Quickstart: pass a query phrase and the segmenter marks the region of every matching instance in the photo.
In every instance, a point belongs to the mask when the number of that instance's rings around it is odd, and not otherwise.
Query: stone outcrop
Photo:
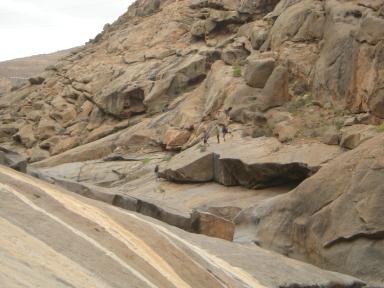
[[[185,183],[214,181],[227,186],[234,186],[239,185],[251,188],[258,188],[279,185],[291,182],[299,182],[312,175],[325,163],[332,159],[342,152],[338,147],[333,147],[321,144],[287,145],[282,144],[274,138],[258,138],[254,139],[230,140],[226,143],[219,145],[210,145],[205,152],[201,152],[198,147],[191,148],[175,156],[164,169],[160,172],[160,176],[171,181]]]
[[[258,205],[243,212],[236,219],[238,226],[236,233],[236,238],[243,241],[249,240],[257,242],[260,246],[273,249],[291,257],[305,260],[324,268],[354,275],[382,286],[383,266],[379,264],[383,258],[383,231],[384,227],[383,218],[383,188],[382,184],[383,158],[382,148],[384,144],[384,137],[380,135],[363,143],[357,148],[340,156],[326,166],[291,192],[262,202]]]
[[[187,231],[205,234],[219,238],[232,239],[234,227],[232,221],[238,212],[261,200],[288,192],[292,187],[279,187],[256,191],[238,187],[226,187],[215,183],[199,184],[184,184],[181,190],[179,185],[167,182],[156,180],[153,170],[156,165],[163,165],[162,159],[170,157],[163,152],[153,153],[149,155],[133,156],[124,155],[122,149],[116,149],[116,151],[102,160],[68,163],[52,167],[35,169],[30,166],[29,171],[35,176],[89,198],[102,201],[128,210],[137,212],[154,218]],[[205,221],[196,221],[201,213],[210,213],[204,217]],[[214,227],[219,223],[220,230]]]
[[[369,139],[374,137],[377,133],[375,126],[358,124],[347,127],[342,128],[340,132],[341,133],[340,146],[349,149],[353,149],[355,148],[365,141]]]
[[[38,77],[32,77],[28,79],[29,83],[32,85],[41,85],[45,80],[46,79],[40,76],[36,76]]]

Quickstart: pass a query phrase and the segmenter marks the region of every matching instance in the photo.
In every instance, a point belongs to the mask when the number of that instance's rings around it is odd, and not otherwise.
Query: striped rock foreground
[[[106,204],[81,197],[0,165],[0,287],[178,287],[309,287],[362,287],[363,283],[355,278],[323,270],[261,249],[255,246],[245,246],[200,235],[191,234],[148,218],[113,207]]]

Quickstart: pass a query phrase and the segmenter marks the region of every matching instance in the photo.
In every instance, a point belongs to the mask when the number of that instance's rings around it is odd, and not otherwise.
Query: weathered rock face
[[[382,75],[382,57],[380,56],[382,49],[382,44],[380,38],[373,36],[376,41],[370,42],[367,37],[361,36],[368,34],[375,35],[375,28],[366,24],[372,16],[363,16],[364,12],[371,15],[372,11],[364,11],[361,6],[357,6],[353,4],[343,4],[330,2],[325,5],[325,9],[328,15],[327,20],[332,25],[327,25],[324,34],[324,42],[320,57],[316,65],[314,80],[314,92],[320,97],[328,92],[330,98],[333,93],[335,99],[348,104],[358,111],[365,111],[370,110],[375,111],[376,115],[380,116],[380,112],[374,108],[379,101],[380,78],[375,75]],[[369,102],[371,105],[368,109]]]
[[[257,0],[253,1],[249,0],[244,0],[246,1],[241,1],[239,6],[238,8],[239,12],[244,13],[252,14],[265,13],[271,11],[279,1],[280,0]]]
[[[18,173],[0,166],[0,239],[2,283],[5,287],[18,287],[22,283],[29,287],[122,287],[128,284],[134,287],[220,287],[224,284],[233,287],[281,287],[285,285],[304,287],[311,285],[330,288],[335,286],[348,288],[364,286],[362,281],[336,273],[323,271],[310,265],[291,260],[256,247],[248,247],[221,240],[214,240],[208,237],[190,234],[136,214],[107,206],[102,203],[85,199],[43,182]]]
[[[324,268],[354,275],[373,282],[382,285],[384,272],[382,263],[384,242],[383,237],[384,222],[383,207],[383,159],[382,148],[384,144],[384,137],[380,135],[362,144],[356,149],[342,155],[322,168],[312,177],[304,182],[291,192],[265,201],[238,216],[236,222],[240,225],[236,234],[237,239],[255,241],[263,247],[270,248],[292,257],[305,260]]]
[[[321,104],[331,102],[356,112],[369,112],[376,117],[383,118],[382,103],[383,45],[382,24],[382,3],[331,0],[325,1],[265,1],[173,1],[143,0],[137,2],[112,25],[106,25],[102,33],[83,47],[73,50],[58,63],[47,68],[39,80],[39,85],[25,85],[0,98],[1,124],[14,139],[0,140],[12,149],[25,152],[36,147],[46,150],[51,156],[110,135],[139,122],[144,118],[164,113],[155,128],[150,128],[159,144],[164,146],[165,134],[171,127],[183,131],[191,127],[195,127],[186,143],[171,145],[183,149],[195,144],[205,122],[220,120],[217,115],[225,109],[232,107],[230,118],[244,124],[266,122],[263,113],[277,106],[288,106],[295,93],[294,87],[303,82],[302,91]],[[56,137],[65,138],[67,144],[55,148]],[[133,121],[128,124],[119,124],[127,120]],[[184,132],[183,141],[188,137]]]
[[[293,146],[283,145],[274,138],[260,138],[256,139],[229,140],[223,144],[212,144],[202,153],[198,147],[191,148],[174,157],[167,166],[159,175],[171,181],[186,183],[191,182],[203,182],[214,181],[227,186],[234,186],[239,185],[251,188],[258,188],[278,185],[291,182],[301,181],[315,173],[320,166],[332,159],[341,153],[340,148],[319,144],[309,144]]]
[[[358,149],[381,130],[376,127],[383,122],[383,5],[382,1],[314,0],[262,0],[258,1],[210,0],[176,1],[138,0],[113,24],[105,26],[103,32],[84,46],[74,50],[33,81],[0,97],[0,142],[3,147],[23,154],[32,164],[33,174],[68,188],[82,195],[149,216],[183,229],[229,240],[233,237],[233,220],[239,212],[253,223],[252,210],[241,211],[261,202],[274,203],[286,198],[281,196],[315,173],[319,169],[348,149]],[[300,218],[297,225],[286,225],[280,213],[298,213],[324,203],[324,209],[310,211],[308,215],[317,215],[326,211],[327,195],[341,192],[355,175],[347,174],[347,180],[339,179],[336,172],[316,184],[325,191],[313,198],[294,199],[300,203],[285,209],[292,201],[283,202],[275,215],[266,214],[280,223],[272,228],[284,230],[281,237],[266,231],[268,225],[261,222],[261,235],[272,243],[265,246],[324,267],[330,258],[329,269],[338,269],[343,265],[332,258],[341,255],[344,249],[356,252],[346,267],[362,267],[351,263],[364,251],[351,249],[342,239],[328,244],[328,232],[317,237],[325,237],[317,247],[307,243],[325,227],[337,223],[343,226],[341,238],[353,242],[360,232],[350,234],[339,220],[345,218],[333,211],[324,222],[320,219],[305,238],[300,232],[307,218]],[[322,272],[318,276],[299,269],[292,273],[273,271],[273,276],[262,277],[271,287],[343,287]],[[159,279],[159,287],[187,287],[165,281],[139,259],[138,269],[151,281]],[[190,287],[217,287],[219,282],[195,283],[192,278],[205,281],[204,275],[192,273],[193,266],[187,281]],[[217,125],[226,125],[232,133],[218,146],[213,128]],[[121,241],[111,242],[88,233],[81,231],[100,244],[119,247]],[[369,260],[382,267],[381,254],[367,248]],[[368,279],[374,279],[379,272],[372,265],[360,271]],[[381,231],[365,237],[366,231],[376,231],[373,224],[362,229],[364,238],[381,238]],[[217,281],[231,287],[247,287],[246,283],[228,282],[231,276]],[[336,128],[325,142],[334,146],[317,143],[329,127]],[[233,262],[236,267],[248,260],[247,247],[241,247],[243,260]],[[200,145],[204,131],[211,132],[207,147]],[[375,220],[362,219],[368,223],[379,223],[381,215],[367,213]],[[160,165],[160,175],[170,182],[155,178],[154,165]],[[30,196],[36,205],[52,198]],[[375,190],[363,178],[361,191]],[[280,241],[288,249],[276,249],[275,243]],[[256,227],[246,224],[245,234]],[[366,239],[367,246],[381,245]],[[182,266],[176,274],[183,274],[187,266]],[[354,208],[356,200],[345,199]],[[131,279],[125,274],[123,287]],[[219,246],[217,251],[235,246]],[[203,265],[204,273],[213,269]],[[113,269],[111,279],[119,277]],[[254,268],[256,261],[244,266]],[[180,154],[170,159],[172,155],[181,150]],[[138,238],[150,236],[138,233]],[[251,282],[248,287],[260,287]],[[89,266],[89,271],[100,271]],[[348,164],[344,169],[351,173]],[[268,187],[262,190],[248,189]]]
[[[261,111],[265,111],[271,108],[276,107],[282,105],[290,100],[290,96],[288,92],[288,71],[286,67],[282,66],[277,66],[273,71],[266,83],[264,88],[261,93],[261,97],[258,100],[259,104],[259,108]]]

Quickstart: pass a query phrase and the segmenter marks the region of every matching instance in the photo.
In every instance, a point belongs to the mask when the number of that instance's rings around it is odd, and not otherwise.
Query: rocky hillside
[[[69,197],[68,190],[99,202],[72,195],[80,204],[64,205],[67,215],[54,216],[65,223],[75,207],[100,206],[102,211],[113,211],[112,216],[98,214],[82,215],[86,220],[99,222],[106,217],[145,219],[172,230],[189,245],[175,244],[184,255],[140,255],[145,263],[138,262],[141,281],[161,287],[215,287],[223,283],[232,287],[361,287],[359,280],[330,280],[333,276],[316,276],[299,269],[294,273],[286,265],[281,268],[286,272],[271,271],[292,260],[282,257],[275,261],[275,252],[330,270],[357,277],[369,285],[384,285],[383,178],[380,149],[383,145],[384,113],[384,0],[344,0],[190,0],[178,1],[138,0],[113,25],[107,25],[97,37],[82,47],[73,50],[61,60],[30,80],[29,84],[4,95],[0,100],[0,145],[28,158],[28,174],[56,185],[48,191],[50,201]],[[178,260],[184,258],[196,263],[196,275],[202,275],[198,264],[211,265],[225,276],[200,277],[201,283],[190,282]],[[110,239],[117,230],[103,226],[109,234],[92,240],[95,245],[110,245],[122,239],[124,233]],[[159,230],[138,229],[139,223],[129,220],[136,241],[159,234]],[[0,163],[12,165],[15,155],[4,148]],[[165,259],[179,270],[169,270],[169,264],[152,272],[153,264]],[[153,246],[156,251],[174,237],[168,235]],[[218,128],[223,125],[230,130],[225,140]],[[124,256],[114,252],[121,266],[127,265]],[[12,175],[20,181],[35,181],[40,188],[43,182]],[[92,232],[79,229],[75,234],[91,237]],[[207,258],[199,252],[201,247],[212,252]],[[74,262],[85,268],[83,258],[78,256]],[[41,203],[43,211],[55,203]],[[124,210],[150,216],[150,220]],[[159,166],[159,180],[152,171]],[[209,138],[205,146],[202,142],[203,134]],[[55,192],[58,185],[66,189]],[[263,268],[273,274],[265,276]],[[103,219],[88,219],[97,215]],[[112,287],[119,287],[103,279]],[[220,133],[217,144],[216,131]]]
[[[10,91],[13,87],[14,90],[18,88],[27,83],[29,78],[37,75],[43,72],[45,68],[56,63],[60,59],[69,53],[70,50],[61,51],[49,54],[45,54],[22,58],[1,62],[0,63],[0,95]]]

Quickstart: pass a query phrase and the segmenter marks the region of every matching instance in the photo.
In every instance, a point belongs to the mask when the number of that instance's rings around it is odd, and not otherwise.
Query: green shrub
[[[271,131],[273,131],[275,128],[275,124],[272,122],[268,121],[267,124],[267,128]]]
[[[378,128],[376,128],[378,132],[383,133],[384,131],[384,123],[378,126],[376,127]]]
[[[335,120],[337,121],[334,121],[334,124],[337,130],[341,130],[341,129],[343,126],[343,121],[339,120]]]
[[[144,159],[140,161],[145,165],[149,163],[150,163],[151,159],[147,158]]]
[[[235,65],[232,67],[233,73],[233,77],[241,77],[242,74],[241,67],[240,65]]]

